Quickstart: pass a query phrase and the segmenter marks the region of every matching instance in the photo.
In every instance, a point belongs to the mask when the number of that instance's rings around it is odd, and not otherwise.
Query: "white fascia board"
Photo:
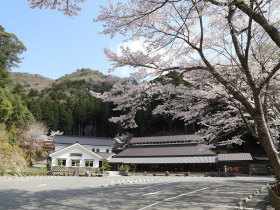
[[[53,158],[54,157],[61,153],[64,153],[70,150],[71,150],[76,147],[77,148],[78,148],[86,153],[90,155],[95,155],[93,156],[99,157],[100,160],[103,158],[99,155],[93,152],[87,148],[83,146],[78,143],[76,143],[74,144],[69,146],[55,152],[49,155],[49,156]]]

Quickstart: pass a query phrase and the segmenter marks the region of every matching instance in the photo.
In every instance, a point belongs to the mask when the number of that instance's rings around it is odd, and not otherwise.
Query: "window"
[[[66,159],[58,159],[57,161],[57,165],[60,166],[66,166]]]
[[[96,152],[99,152],[100,150],[101,149],[96,149]]]
[[[85,166],[88,167],[93,167],[93,164],[94,160],[85,160]]]
[[[80,160],[72,160],[72,166],[80,166]]]
[[[92,152],[95,152],[95,148],[92,148]]]
[[[106,149],[106,153],[109,153],[109,149]]]

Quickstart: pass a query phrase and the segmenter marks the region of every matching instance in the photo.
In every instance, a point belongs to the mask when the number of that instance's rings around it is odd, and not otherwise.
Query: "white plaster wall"
[[[109,153],[113,152],[112,151],[112,147],[110,146],[101,146],[87,145],[82,145],[84,146],[90,150],[92,151],[93,147],[94,148],[96,152],[96,149],[99,149],[99,152],[106,152],[106,149],[109,149]]]
[[[52,157],[52,166],[57,166],[57,159],[66,159],[66,166],[71,166],[73,158],[74,159],[80,159],[80,166],[85,166],[85,160],[94,160],[93,165],[94,168],[98,168],[99,166],[99,159],[97,159],[80,150],[81,149],[73,148],[72,150],[68,150],[63,153],[61,153]],[[70,153],[81,153],[82,155],[82,157],[76,156],[70,156]]]

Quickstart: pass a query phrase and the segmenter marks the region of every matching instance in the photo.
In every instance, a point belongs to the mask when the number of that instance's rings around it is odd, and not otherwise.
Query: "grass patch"
[[[47,175],[48,171],[47,168],[28,168],[22,171],[24,175],[29,176],[36,176],[40,175],[43,176]]]

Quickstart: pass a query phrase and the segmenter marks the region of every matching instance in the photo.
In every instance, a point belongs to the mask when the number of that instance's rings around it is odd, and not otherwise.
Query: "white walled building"
[[[95,171],[101,166],[100,161],[106,160],[110,160],[114,153],[112,153],[112,149],[114,145],[113,140],[109,138],[99,137],[94,137],[72,136],[54,136],[53,142],[55,145],[55,152],[49,155],[52,158],[51,163],[51,167],[52,171],[74,171],[79,169],[81,172],[86,171]]]

